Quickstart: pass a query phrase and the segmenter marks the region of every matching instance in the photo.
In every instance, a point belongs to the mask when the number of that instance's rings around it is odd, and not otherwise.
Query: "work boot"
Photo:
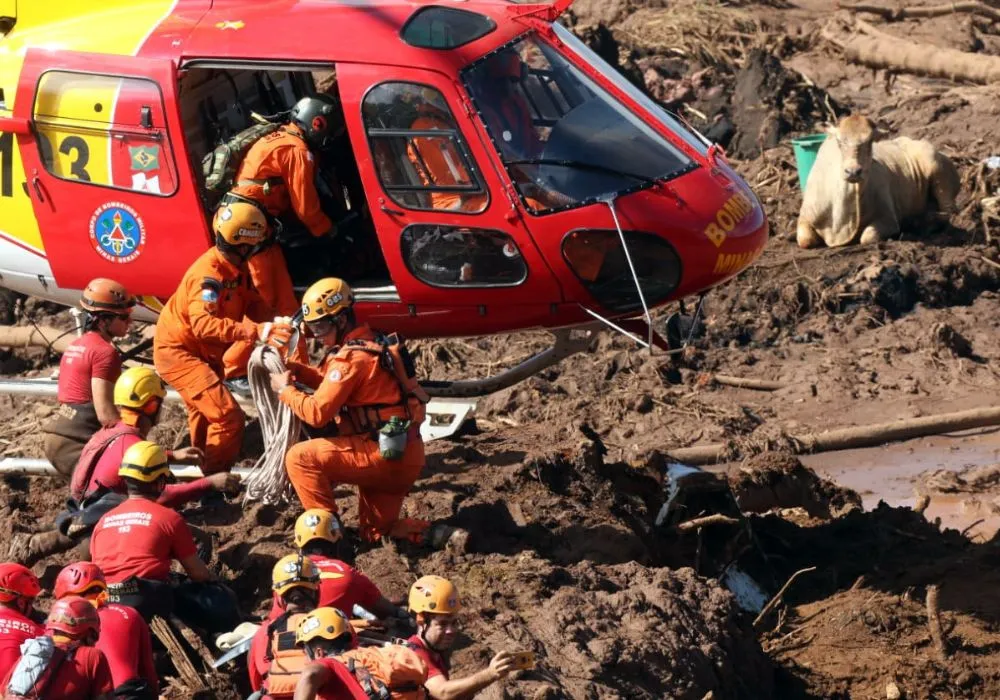
[[[17,562],[29,567],[42,559],[51,555],[68,551],[78,544],[79,540],[73,539],[56,530],[36,534],[18,533],[13,535],[8,551],[7,560]]]
[[[247,377],[239,377],[225,380],[224,384],[231,393],[248,399],[252,397],[249,381]]]
[[[463,529],[450,526],[444,523],[432,523],[425,520],[404,518],[396,521],[392,526],[388,534],[392,538],[405,540],[414,544],[428,546],[434,549],[443,549],[450,545],[460,551],[464,551],[470,534]]]

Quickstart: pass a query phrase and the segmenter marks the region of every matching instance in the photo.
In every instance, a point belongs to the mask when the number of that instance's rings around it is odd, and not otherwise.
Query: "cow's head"
[[[853,115],[843,118],[836,127],[830,127],[828,131],[831,137],[836,138],[841,156],[842,176],[848,183],[862,183],[866,179],[872,160],[872,145],[879,133],[873,122],[863,115]]]

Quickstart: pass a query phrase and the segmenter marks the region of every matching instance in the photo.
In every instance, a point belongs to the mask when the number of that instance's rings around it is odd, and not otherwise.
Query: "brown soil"
[[[759,454],[789,441],[785,436],[995,404],[1000,356],[1000,245],[990,239],[981,201],[1000,187],[1000,173],[980,165],[995,150],[996,88],[964,85],[850,66],[819,32],[836,14],[830,1],[577,0],[567,18],[569,25],[627,76],[722,144],[767,209],[774,237],[756,266],[708,297],[694,346],[678,358],[651,357],[622,336],[604,335],[582,354],[479,403],[475,424],[461,437],[431,445],[427,469],[406,505],[408,514],[446,519],[473,532],[466,550],[435,553],[391,546],[362,552],[358,562],[392,597],[401,598],[417,574],[436,572],[455,578],[466,600],[465,634],[455,658],[458,675],[480,668],[500,648],[535,649],[541,665],[489,696],[515,698],[715,698],[875,698],[1000,697],[999,539],[976,543],[909,510],[882,505],[865,513],[858,495],[820,478],[787,455]],[[955,159],[964,179],[958,214],[948,223],[933,220],[912,224],[899,238],[873,247],[803,252],[789,242],[801,200],[789,138],[820,131],[824,123],[850,111],[864,111],[890,133],[929,139]],[[817,567],[791,584],[782,607],[757,629],[709,573],[652,523],[662,501],[661,469],[670,448],[727,441],[735,461],[727,473],[767,564],[760,579],[772,593],[801,568]],[[294,509],[227,506],[187,511],[214,538],[213,566],[230,581],[248,612],[264,610],[270,565],[286,551]],[[416,344],[423,375],[455,379],[498,371],[547,345],[546,333],[526,333],[490,338]],[[956,15],[889,23],[866,17],[884,32],[935,45],[1000,56],[1000,29],[987,21]],[[57,511],[63,494],[47,480],[9,478],[0,483],[0,515],[13,532],[35,530]],[[1,397],[0,455],[40,455],[37,425],[49,408],[43,402]],[[994,468],[926,474],[917,485],[928,494],[977,499],[990,511],[1000,490]],[[66,315],[36,302],[0,297],[0,321],[68,324]],[[52,358],[41,351],[0,353],[0,374],[50,372]],[[948,656],[941,660],[931,648],[924,597],[937,584]],[[710,381],[715,373],[781,381],[787,387],[771,393],[729,388]],[[156,436],[177,445],[185,439],[183,413],[174,406]],[[48,586],[67,556],[37,566]],[[213,686],[243,685],[243,672],[214,678]],[[354,523],[354,500],[344,489],[346,521]],[[939,0],[911,0],[907,6],[940,5]],[[259,450],[251,431],[246,457]],[[602,452],[585,434],[600,436]]]

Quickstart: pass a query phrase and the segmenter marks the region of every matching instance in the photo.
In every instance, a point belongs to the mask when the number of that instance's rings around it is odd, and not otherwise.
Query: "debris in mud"
[[[936,348],[935,353],[947,352],[954,357],[965,358],[972,358],[976,357],[969,340],[948,323],[937,323],[930,329],[931,341]]]
[[[918,478],[920,490],[931,494],[936,493],[947,494],[962,493],[981,494],[996,491],[1000,496],[1000,465],[987,465],[967,468],[958,472],[940,469],[922,473]]]
[[[767,452],[751,458],[729,474],[729,480],[742,512],[763,513],[778,509],[803,508],[811,518],[822,519],[836,518],[862,506],[862,499],[856,492],[839,486],[828,480],[820,478],[814,471],[805,467],[795,456],[785,453]]]

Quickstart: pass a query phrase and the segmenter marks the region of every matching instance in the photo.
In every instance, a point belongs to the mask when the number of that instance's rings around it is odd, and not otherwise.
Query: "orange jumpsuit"
[[[286,455],[286,471],[304,509],[319,508],[337,513],[333,486],[338,483],[356,484],[359,488],[359,520],[361,536],[373,542],[386,534],[397,521],[403,501],[421,472],[425,461],[424,447],[416,421],[410,430],[406,449],[401,460],[385,460],[379,454],[378,441],[367,432],[359,432],[348,415],[363,407],[384,406],[378,410],[378,418],[384,422],[393,416],[406,417],[406,409],[402,402],[402,392],[396,377],[381,367],[377,355],[345,345],[327,355],[320,368],[297,365],[291,367],[296,379],[317,390],[311,396],[292,386],[286,387],[278,397],[302,420],[314,427],[322,427],[336,420],[339,433],[338,437],[313,439],[294,445]],[[375,335],[366,324],[348,333],[346,340],[374,340]]]
[[[463,160],[452,141],[444,137],[436,138],[416,136],[411,139],[407,149],[408,157],[413,164],[423,184],[430,186],[462,186],[475,184],[463,164]],[[456,192],[431,192],[430,197],[434,210],[456,210],[468,212],[480,212],[486,205],[486,196],[482,194],[464,194]],[[455,128],[446,116],[426,111],[410,125],[413,131],[447,129]]]
[[[232,192],[257,202],[275,217],[291,210],[315,237],[321,236],[333,228],[333,222],[323,213],[315,184],[315,159],[302,137],[302,130],[298,127],[290,124],[258,140],[251,146],[240,166]],[[276,241],[249,260],[249,269],[254,286],[276,315],[293,316],[297,311],[299,306],[280,245]],[[253,343],[236,343],[224,357],[225,377],[245,376],[248,362],[253,349]],[[271,180],[282,180],[269,185],[248,183],[251,180]],[[306,361],[304,342],[299,347],[296,357]]]
[[[238,267],[228,262],[214,246],[201,255],[190,267],[159,317],[154,338],[154,364],[158,374],[181,395],[186,404],[192,445],[205,450],[206,460],[203,472],[210,473],[228,469],[240,452],[244,425],[244,414],[222,382],[222,357],[232,343],[242,341],[252,345],[259,335],[256,321],[269,319],[270,310],[252,286],[246,267]]]

